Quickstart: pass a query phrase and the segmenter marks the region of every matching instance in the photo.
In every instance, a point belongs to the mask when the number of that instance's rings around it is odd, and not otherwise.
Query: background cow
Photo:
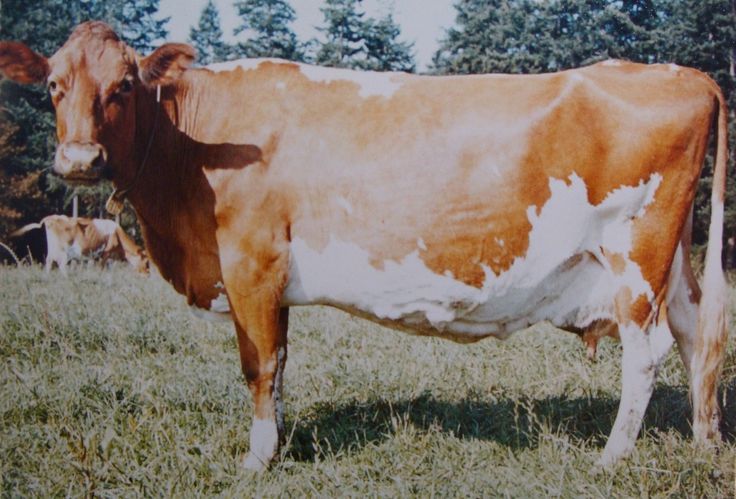
[[[30,231],[41,228],[45,229],[47,248],[45,263],[46,272],[50,271],[55,262],[62,273],[66,273],[67,264],[70,259],[80,259],[84,257],[101,259],[103,265],[112,260],[126,261],[139,272],[148,273],[149,261],[145,254],[115,221],[102,219],[80,218],[73,218],[62,215],[51,215],[46,217],[39,222],[26,225],[12,233],[10,237],[19,237]]]
[[[716,388],[726,340],[726,285],[721,264],[726,163],[727,110],[719,87],[703,73],[673,65],[649,66],[611,61],[572,71],[532,76],[490,75],[439,77],[330,69],[276,60],[247,60],[189,70],[195,52],[184,44],[166,44],[144,58],[135,53],[105,23],[82,23],[54,56],[47,58],[16,42],[0,43],[0,70],[19,83],[47,83],[56,110],[58,145],[54,171],[69,180],[91,183],[107,176],[137,210],[147,248],[165,278],[194,306],[235,321],[242,369],[254,399],[254,409],[246,467],[261,470],[276,456],[284,434],[282,383],[287,353],[288,307],[324,303],[403,330],[468,342],[491,336],[501,338],[544,319],[566,330],[615,327],[623,345],[621,403],[600,463],[610,464],[633,450],[659,367],[675,339],[690,376],[694,410],[693,434],[700,440],[719,438],[719,412]],[[702,293],[690,276],[684,237],[713,121],[717,124],[718,143],[713,180],[711,221]]]

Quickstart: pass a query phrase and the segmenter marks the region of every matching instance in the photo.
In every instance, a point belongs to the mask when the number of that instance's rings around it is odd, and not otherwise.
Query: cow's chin
[[[54,175],[60,178],[66,183],[73,185],[91,186],[96,184],[103,180],[107,180],[111,179],[111,172],[109,167],[105,166],[100,166],[88,169],[84,171],[73,171],[66,174],[60,174],[55,169],[53,170]]]

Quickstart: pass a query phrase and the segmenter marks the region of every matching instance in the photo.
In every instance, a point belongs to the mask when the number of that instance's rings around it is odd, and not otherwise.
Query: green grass
[[[292,310],[285,394],[289,443],[278,462],[267,474],[254,475],[238,468],[247,449],[252,405],[240,373],[232,325],[202,322],[189,314],[183,299],[158,277],[142,278],[120,267],[109,271],[81,268],[64,278],[56,271],[47,276],[38,268],[1,267],[0,274],[0,466],[3,496],[89,496],[110,497],[219,495],[224,497],[383,496],[641,497],[646,496],[733,497],[736,461],[736,354],[731,343],[722,381],[726,439],[717,452],[692,444],[686,378],[675,349],[663,367],[634,455],[611,470],[593,475],[590,471],[609,433],[618,404],[620,345],[604,340],[597,363],[587,362],[581,341],[544,324],[515,335],[505,342],[487,340],[471,345],[414,337],[382,328],[331,309],[315,307]]]

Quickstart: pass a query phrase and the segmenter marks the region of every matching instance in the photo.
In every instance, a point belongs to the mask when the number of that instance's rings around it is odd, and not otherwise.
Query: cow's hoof
[[[259,458],[251,452],[249,452],[242,462],[242,465],[244,469],[260,473],[264,471],[268,468],[268,464]]]
[[[600,470],[597,472],[601,472],[607,469],[614,467],[624,456],[620,454],[608,453],[604,451],[594,465],[594,469]]]

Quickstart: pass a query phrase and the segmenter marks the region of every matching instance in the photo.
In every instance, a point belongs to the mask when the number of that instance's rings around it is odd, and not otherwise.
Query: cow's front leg
[[[243,462],[245,468],[258,471],[264,470],[276,456],[284,437],[284,419],[282,394],[283,376],[287,352],[286,338],[288,309],[283,309],[278,315],[271,334],[262,329],[262,333],[254,334],[254,327],[244,327],[237,323],[236,325],[242,368],[254,401],[254,411],[250,434],[250,449]]]
[[[265,261],[246,258],[230,268],[223,266],[223,275],[237,334],[242,370],[253,398],[254,411],[250,435],[250,449],[243,463],[246,468],[259,471],[265,469],[276,456],[284,435],[282,396],[282,383],[287,351],[288,309],[279,307],[289,258],[273,255]]]

